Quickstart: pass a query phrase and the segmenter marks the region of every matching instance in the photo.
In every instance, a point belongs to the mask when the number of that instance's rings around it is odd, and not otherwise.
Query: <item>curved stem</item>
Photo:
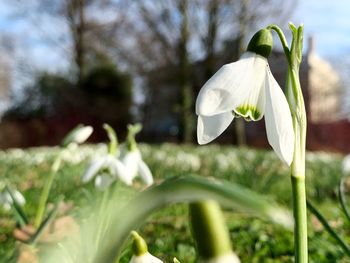
[[[295,222],[295,231],[294,235],[295,243],[295,263],[307,263],[308,261],[307,219],[306,196],[305,189],[305,160],[306,138],[306,130],[307,124],[305,106],[302,92],[300,84],[299,73],[302,52],[301,51],[302,47],[303,27],[301,26],[296,30],[295,26],[291,24],[291,30],[293,35],[292,46],[289,48],[287,41],[282,30],[276,25],[271,25],[266,28],[273,30],[278,34],[288,63],[287,80],[287,95],[292,117],[295,140],[293,161],[291,165],[291,176],[293,200],[293,211]]]
[[[340,203],[345,215],[350,222],[350,213],[347,207],[346,203],[346,199],[344,191],[344,180],[345,178],[343,177],[340,182],[339,187],[338,194],[339,192],[339,199]]]
[[[291,56],[288,43],[284,34],[280,27],[274,24],[267,26],[267,29],[274,30],[278,35],[280,39],[285,55],[288,61],[288,64],[291,65]]]

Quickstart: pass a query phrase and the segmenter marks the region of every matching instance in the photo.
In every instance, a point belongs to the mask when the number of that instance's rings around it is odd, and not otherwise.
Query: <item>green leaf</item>
[[[267,218],[276,223],[282,224],[288,227],[292,226],[292,220],[289,213],[264,198],[258,194],[242,187],[226,181],[221,181],[195,176],[187,176],[170,179],[141,193],[123,208],[113,212],[111,223],[109,224],[106,232],[110,234],[101,240],[100,249],[95,257],[93,262],[112,262],[119,254],[126,239],[131,231],[143,223],[147,217],[157,210],[169,204],[181,202],[191,202],[211,199],[216,201],[225,207],[250,213]],[[113,209],[113,200],[110,200],[111,206],[109,209]]]
[[[55,206],[49,213],[47,216],[42,222],[35,233],[32,237],[28,242],[30,244],[36,244],[36,243],[39,239],[43,233],[45,229],[49,226],[52,221],[56,216],[58,211],[58,202]]]

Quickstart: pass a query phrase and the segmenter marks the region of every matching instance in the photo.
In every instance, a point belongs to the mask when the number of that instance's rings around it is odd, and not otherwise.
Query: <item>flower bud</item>
[[[70,144],[73,143],[80,144],[85,142],[92,133],[93,132],[93,128],[90,126],[84,126],[80,124],[72,130],[66,135],[62,141],[61,146],[65,148],[66,147]]]
[[[131,233],[134,239],[133,246],[133,254],[134,254],[129,262],[130,263],[164,263],[160,259],[150,254],[148,251],[147,245],[145,241],[136,231],[132,231]]]
[[[266,58],[270,55],[273,45],[273,40],[271,31],[268,29],[262,29],[255,33],[254,35],[250,41],[247,48],[247,51],[253,52]]]
[[[133,254],[137,256],[140,256],[147,253],[148,252],[148,248],[146,243],[144,239],[135,231],[132,231],[131,233],[133,237],[134,241],[133,242]]]

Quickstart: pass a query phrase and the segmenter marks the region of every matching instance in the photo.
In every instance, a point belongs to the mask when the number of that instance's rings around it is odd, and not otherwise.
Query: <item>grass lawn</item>
[[[249,188],[286,207],[291,208],[291,191],[289,169],[279,161],[272,151],[258,150],[246,148],[242,149],[214,145],[204,146],[175,145],[171,144],[153,145],[144,144],[140,146],[146,163],[151,167],[156,183],[174,176],[191,174],[228,180]],[[236,211],[226,211],[227,222],[231,235],[234,249],[243,262],[292,262],[293,254],[293,236],[292,232],[270,222]],[[172,205],[154,213],[151,217],[147,219],[138,231],[148,242],[150,252],[166,262],[171,262],[174,256],[184,263],[195,262],[195,250],[188,223],[188,212],[186,204]],[[39,196],[52,162],[58,152],[58,148],[35,148],[27,150],[16,149],[0,152],[0,180],[6,179],[24,194],[27,202],[24,208],[30,218],[34,218]],[[49,201],[53,202],[63,195],[65,203],[72,207],[67,213],[73,216],[79,224],[84,221],[86,216],[85,209],[101,201],[102,193],[94,188],[93,183],[85,185],[81,182],[81,177],[89,160],[105,151],[105,145],[89,145],[73,149],[64,156],[64,162],[55,180]],[[349,223],[343,214],[337,199],[337,188],[341,175],[341,156],[322,153],[308,153],[307,158],[307,196],[320,209],[342,237],[349,243]],[[316,219],[309,214],[309,240],[310,262],[350,262],[334,241],[322,228]],[[18,253],[17,246],[12,234],[16,224],[10,211],[0,210],[0,262],[12,262]],[[117,183],[113,188],[121,203],[115,205],[125,204],[126,200],[137,194],[140,185],[135,189]],[[130,248],[127,244],[120,262],[128,262],[131,254]]]

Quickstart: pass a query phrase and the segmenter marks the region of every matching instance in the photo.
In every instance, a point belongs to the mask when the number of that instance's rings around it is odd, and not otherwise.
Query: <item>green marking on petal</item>
[[[260,119],[261,119],[262,115],[260,111],[258,110],[256,106],[244,104],[236,108],[233,112],[236,117],[243,117],[248,121],[256,121]]]

